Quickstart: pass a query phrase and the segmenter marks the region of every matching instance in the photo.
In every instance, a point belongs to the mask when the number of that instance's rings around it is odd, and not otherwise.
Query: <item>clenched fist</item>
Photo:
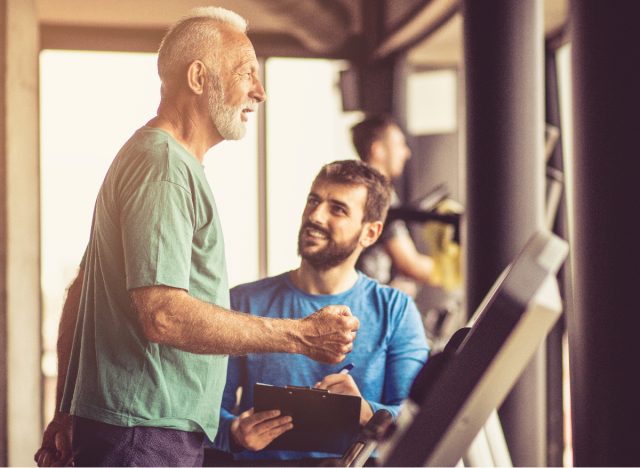
[[[322,362],[334,364],[341,362],[352,349],[359,323],[358,319],[352,315],[348,307],[341,305],[331,305],[323,308],[309,316],[299,321],[303,353],[313,359]]]

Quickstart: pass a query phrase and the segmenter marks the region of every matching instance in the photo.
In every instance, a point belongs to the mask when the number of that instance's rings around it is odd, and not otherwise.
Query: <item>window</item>
[[[413,72],[408,75],[407,82],[407,128],[410,134],[415,136],[420,135],[447,133],[454,133],[457,129],[457,71],[452,69],[443,69],[430,71]]]
[[[302,213],[308,192],[315,175],[324,164],[338,159],[352,159],[357,157],[350,139],[350,127],[362,118],[361,112],[343,113],[338,85],[339,71],[343,66],[341,62],[328,60],[271,58],[266,63],[267,115],[267,243],[268,275],[274,275],[296,268],[299,263],[297,255],[297,237]]]

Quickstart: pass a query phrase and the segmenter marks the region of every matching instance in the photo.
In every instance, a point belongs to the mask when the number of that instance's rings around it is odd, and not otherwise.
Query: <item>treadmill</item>
[[[568,253],[568,245],[564,240],[547,231],[539,231],[532,236],[518,255],[499,277],[476,311],[466,327],[456,332],[442,351],[429,359],[414,381],[411,391],[396,421],[390,425],[386,417],[384,431],[371,427],[368,432],[375,441],[359,441],[360,447],[371,453],[375,448],[378,452],[377,463],[382,466],[455,466],[459,464],[474,439],[495,410],[503,401],[532,357],[563,312],[556,276]],[[346,466],[362,466],[354,462],[365,462],[366,456],[350,457]]]

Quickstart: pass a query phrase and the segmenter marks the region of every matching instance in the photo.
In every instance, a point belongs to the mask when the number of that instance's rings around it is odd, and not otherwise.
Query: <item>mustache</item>
[[[242,106],[242,109],[247,109],[253,112],[254,112],[257,110],[258,106],[259,105],[257,101],[254,101],[252,100]]]
[[[309,228],[319,231],[329,238],[331,238],[331,236],[330,232],[326,229],[313,223],[314,222],[306,221],[302,226],[300,230],[301,234],[304,229]]]

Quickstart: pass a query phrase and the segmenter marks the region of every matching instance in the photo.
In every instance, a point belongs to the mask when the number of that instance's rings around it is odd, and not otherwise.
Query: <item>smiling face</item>
[[[367,187],[339,184],[323,181],[316,181],[311,188],[303,214],[298,239],[298,254],[310,265],[319,270],[325,270],[339,265],[348,260],[352,260],[354,264],[363,247],[363,243],[370,234],[368,227],[369,223],[363,223],[363,212],[367,196]]]
[[[207,84],[209,111],[213,124],[221,136],[227,140],[234,140],[241,139],[246,132],[246,123],[248,119],[248,113],[255,111],[257,104],[264,101],[266,97],[264,89],[258,75],[259,65],[252,45],[246,35],[235,30],[230,29],[224,31],[224,40],[221,48],[225,52],[218,54],[221,58],[217,74],[212,75]]]

